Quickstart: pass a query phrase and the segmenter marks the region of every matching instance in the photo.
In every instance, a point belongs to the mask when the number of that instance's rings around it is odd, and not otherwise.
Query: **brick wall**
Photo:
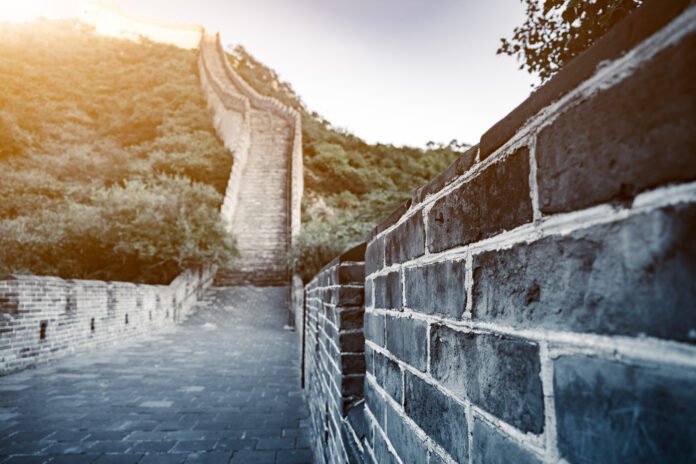
[[[649,1],[490,130],[469,150],[377,227],[369,239],[365,255],[365,357],[363,462],[396,463],[691,462],[696,454],[696,286],[696,57],[696,7],[689,1]],[[314,402],[313,419],[321,416],[319,397],[329,389],[320,380],[321,364],[308,362],[309,398]],[[308,314],[321,312],[321,297],[308,306]],[[319,333],[323,319],[309,317],[306,325],[319,324]],[[316,278],[308,291],[319,292]]]
[[[169,285],[140,285],[131,283],[78,280],[65,280],[54,277],[26,276],[11,276],[0,279],[0,375],[40,364],[80,350],[124,341],[138,335],[144,335],[175,325],[187,316],[196,302],[211,283],[215,273],[214,268],[205,270],[184,272]]]
[[[364,435],[363,390],[365,371],[363,320],[364,250],[366,246],[362,245],[337,258],[321,270],[305,289],[304,352],[304,383],[310,408],[313,446],[317,463],[359,462],[364,452],[360,439]]]

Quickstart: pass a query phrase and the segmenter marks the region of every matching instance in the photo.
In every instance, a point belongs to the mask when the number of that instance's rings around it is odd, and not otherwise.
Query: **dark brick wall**
[[[499,124],[483,139],[376,227],[366,246],[364,293],[364,430],[359,463],[542,463],[693,462],[696,455],[696,273],[696,130],[696,49],[696,5],[679,0],[649,1],[609,35],[621,43],[603,42],[613,52],[607,55],[592,50],[588,53],[616,59],[597,68],[597,60],[581,57],[580,63],[593,63],[590,70],[568,65],[581,74],[562,73]]]
[[[310,409],[313,447],[316,463],[340,462],[362,462],[365,415],[363,411],[364,381],[366,369],[365,336],[375,339],[379,334],[364,331],[364,266],[365,246],[361,245],[340,256],[323,268],[305,288],[305,299],[303,332],[304,344],[304,382]]]

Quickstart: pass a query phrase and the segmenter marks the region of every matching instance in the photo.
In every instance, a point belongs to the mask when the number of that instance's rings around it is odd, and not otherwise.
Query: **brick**
[[[436,388],[410,373],[406,373],[405,384],[405,394],[404,407],[406,412],[422,430],[442,447],[459,462],[468,462],[468,429],[465,408],[452,398],[444,394]]]
[[[619,362],[580,356],[563,356],[554,361],[554,387],[558,434],[558,446],[562,456],[572,462],[691,462],[696,454],[696,402],[693,395],[696,390],[696,372],[692,369],[662,364],[649,364],[631,365]]]
[[[467,294],[465,284],[465,261],[446,261],[404,269],[405,306],[413,310],[429,314],[440,314],[456,318],[460,318],[465,310]]]
[[[364,332],[350,332],[348,333],[341,333],[339,336],[339,345],[342,353],[360,353],[364,352]]]
[[[364,305],[367,307],[374,307],[373,290],[373,279],[365,279],[364,296]]]
[[[361,305],[360,307],[341,307],[335,308],[336,312],[338,327],[342,330],[360,329],[363,327],[364,309]]]
[[[385,262],[387,266],[398,263],[402,263],[422,255],[425,250],[425,226],[422,212],[420,209],[386,235],[385,242]]]
[[[400,405],[403,401],[403,373],[398,363],[379,353],[374,352],[374,375],[379,385]]]
[[[635,194],[665,184],[696,180],[696,157],[688,155],[696,152],[696,61],[696,35],[692,34],[677,45],[666,48],[628,77],[567,110],[539,134],[537,145],[539,200],[541,211],[548,214],[571,211],[610,201],[624,201],[632,199]]]
[[[333,290],[332,294],[331,303],[335,305],[345,306],[362,305],[364,301],[364,288],[361,286],[341,286]]]
[[[427,322],[407,317],[397,317],[387,316],[386,321],[386,347],[390,351],[399,359],[422,371],[426,370],[427,361],[426,357],[428,326]]]
[[[380,346],[385,347],[385,316],[383,315],[370,312],[366,312],[365,315],[364,330],[366,339]]]
[[[430,370],[433,377],[462,399],[467,398],[483,409],[522,430],[526,432],[542,433],[544,421],[544,409],[540,370],[539,347],[535,343],[512,337],[489,334],[479,334],[456,331],[444,325],[434,325],[431,331],[430,344]]]
[[[426,461],[427,457],[427,448],[423,440],[418,437],[415,432],[405,421],[403,415],[392,406],[388,404],[386,409],[387,417],[387,435],[398,456],[400,457],[402,462],[407,463],[421,463]]]
[[[470,167],[474,165],[478,149],[478,144],[470,148],[449,165],[446,169],[435,176],[432,181],[417,189],[413,198],[415,203],[419,203],[426,199],[427,196],[437,193],[450,183],[468,171]]]
[[[521,148],[503,160],[491,165],[478,175],[447,195],[437,200],[428,214],[428,250],[438,252],[484,239],[532,221],[532,210],[529,186],[529,153],[527,148]]]
[[[377,276],[374,280],[374,303],[376,308],[385,309],[391,309],[402,310],[402,294],[401,275],[399,271],[395,271],[383,276]]]
[[[531,452],[509,438],[500,431],[478,418],[474,419],[472,450],[471,451],[473,464],[507,464],[513,462],[516,464],[541,464],[542,461]]]
[[[341,353],[341,369],[344,374],[352,374],[365,373],[366,368],[365,355],[363,354],[350,354]]]
[[[601,67],[601,63],[612,61],[624,54],[633,47],[664,27],[690,5],[690,0],[672,0],[666,1],[655,0],[644,2],[640,9],[634,11],[614,26],[592,46],[566,64],[551,78],[512,111],[482,135],[480,142],[480,156],[483,160],[514,135],[517,130],[528,120],[543,108],[570,91],[594,74]]]
[[[387,441],[381,433],[377,432],[374,439],[374,447],[375,455],[377,463],[382,464],[382,463],[389,464],[397,464],[400,462],[396,456],[392,452],[388,447]]]
[[[365,268],[364,264],[341,264],[338,268],[338,282],[341,284],[356,284],[363,285],[365,277]]]
[[[365,256],[365,273],[368,275],[380,270],[384,267],[384,255],[385,251],[384,246],[384,237],[379,237],[369,242],[366,249]]]
[[[377,392],[374,386],[370,381],[366,381],[364,391],[365,403],[379,424],[383,429],[385,426],[386,415],[385,409],[386,405],[385,401]]]
[[[529,244],[519,244],[507,250],[487,252],[474,256],[473,318],[523,328],[542,328],[606,334],[635,335],[642,334],[681,341],[691,341],[696,327],[696,288],[693,284],[693,277],[696,273],[696,243],[693,239],[693,232],[696,228],[696,205],[682,205],[640,214],[619,222],[599,225],[574,232],[566,236],[551,236]]]

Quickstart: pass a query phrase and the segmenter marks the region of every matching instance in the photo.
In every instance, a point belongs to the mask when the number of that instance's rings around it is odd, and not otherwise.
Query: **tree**
[[[617,23],[641,4],[643,0],[520,0],[525,3],[527,20],[522,25],[515,28],[512,39],[501,38],[502,43],[496,54],[515,55],[520,63],[520,69],[526,69],[529,73],[538,74],[542,81],[546,81],[576,56],[589,47]]]

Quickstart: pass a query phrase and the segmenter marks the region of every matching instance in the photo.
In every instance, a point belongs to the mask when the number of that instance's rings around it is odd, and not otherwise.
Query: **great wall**
[[[223,308],[238,301],[271,301],[294,322],[295,333],[279,331],[263,340],[270,345],[277,336],[294,372],[281,378],[301,383],[309,414],[304,426],[314,463],[477,463],[696,462],[696,241],[696,5],[686,0],[650,0],[562,70],[481,137],[480,141],[379,224],[365,242],[333,260],[304,287],[286,266],[285,255],[299,229],[302,192],[302,135],[300,114],[273,99],[258,94],[232,69],[218,37],[196,27],[165,24],[127,15],[109,2],[91,2],[83,19],[102,33],[137,40],[140,36],[186,48],[199,48],[199,77],[217,132],[235,159],[221,212],[239,243],[242,258],[232,269],[188,271],[167,286],[65,280],[49,277],[15,276],[0,283],[0,373],[7,374],[60,358],[72,358],[95,346],[116,346],[134,336],[171,329],[190,315],[233,319]],[[255,350],[254,342],[237,333],[221,351]],[[278,451],[268,462],[309,462]],[[251,332],[255,316],[244,315]],[[265,372],[261,361],[247,360]],[[262,378],[276,389],[272,376]]]

